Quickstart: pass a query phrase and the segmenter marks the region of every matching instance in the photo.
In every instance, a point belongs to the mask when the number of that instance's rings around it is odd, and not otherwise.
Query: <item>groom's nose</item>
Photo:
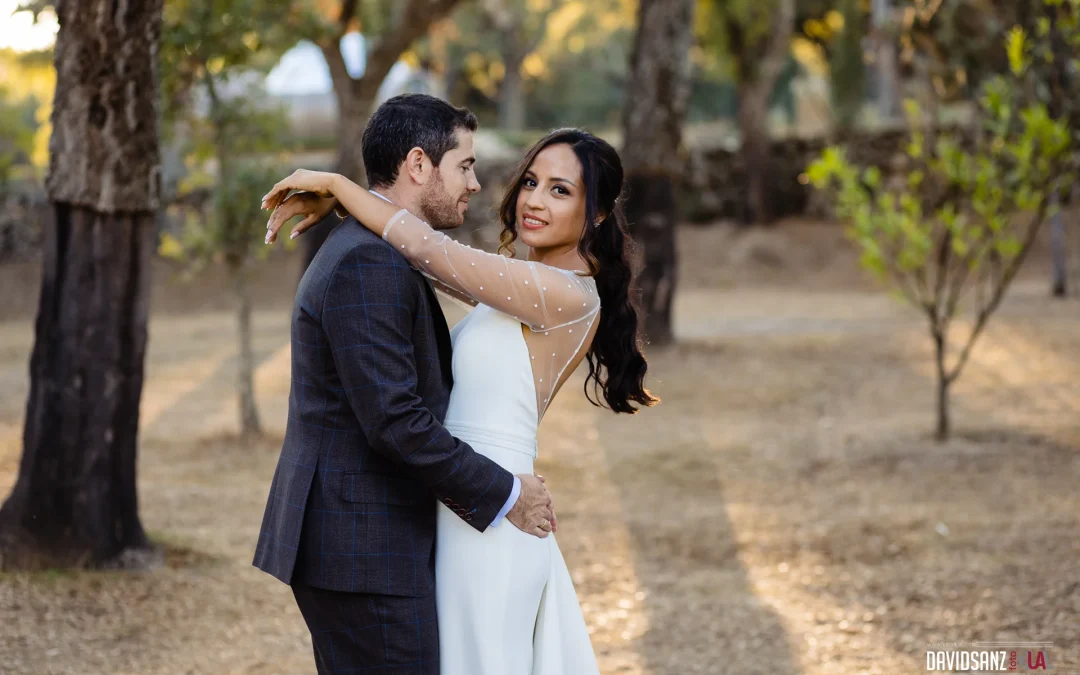
[[[467,191],[474,193],[481,191],[481,186],[476,177],[475,172],[470,172],[470,176],[467,185]]]

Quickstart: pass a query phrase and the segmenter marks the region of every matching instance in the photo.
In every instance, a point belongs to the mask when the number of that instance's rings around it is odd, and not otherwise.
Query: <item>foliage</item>
[[[274,3],[264,0],[171,0],[166,5],[161,53],[163,91],[167,101],[166,112],[190,173],[179,183],[179,202],[199,202],[198,196],[208,194],[211,208],[185,212],[182,236],[164,235],[159,251],[165,256],[186,260],[196,269],[210,261],[226,262],[232,270],[241,268],[249,258],[265,253],[258,230],[266,223],[259,207],[259,198],[283,173],[273,160],[267,162],[265,156],[279,151],[288,125],[283,111],[267,105],[260,87],[261,77],[296,39],[282,28]]]
[[[14,165],[20,160],[25,162],[33,152],[34,129],[34,113],[36,106],[32,100],[14,101],[6,86],[0,85],[0,189],[4,188],[12,176]]]
[[[1064,118],[1075,138],[1080,132],[1080,57],[1080,0],[1046,0],[1044,4],[1045,11],[1033,18],[1033,39],[1027,40],[1023,33],[1014,33],[1006,51],[1014,71],[1020,69],[1025,89],[1045,104],[1052,115]],[[1072,147],[1072,171],[1080,171],[1080,143]]]
[[[864,65],[862,41],[866,31],[866,17],[858,0],[839,0],[838,5],[840,12],[830,14],[838,17],[839,30],[831,34],[832,57],[830,61],[830,81],[833,107],[839,128],[849,128],[854,124],[864,99],[865,79],[866,70]]]
[[[1071,137],[1066,121],[1050,116],[1046,105],[1033,95],[1029,80],[1033,59],[1043,51],[1044,36],[1032,37],[1016,26],[1005,41],[1012,75],[995,77],[984,84],[980,100],[980,122],[972,144],[966,144],[963,134],[936,131],[913,101],[906,106],[913,130],[907,152],[909,172],[899,184],[884,179],[877,168],[858,168],[837,148],[829,148],[808,170],[813,185],[834,193],[838,214],[850,224],[849,235],[861,247],[863,266],[925,314],[938,347],[939,385],[944,390],[959,376],[974,344],[1019,269],[1057,195],[1076,177],[1070,165]],[[958,356],[949,364],[945,361],[950,328],[965,298],[971,298],[974,324]]]
[[[266,215],[260,208],[260,197],[285,173],[281,167],[255,160],[249,160],[238,164],[228,176],[218,181],[206,172],[196,172],[186,179],[181,195],[181,199],[209,190],[211,194],[211,209],[188,208],[178,205],[171,207],[172,215],[183,219],[182,233],[178,236],[168,233],[163,233],[158,253],[164,257],[186,263],[188,275],[195,275],[209,264],[225,264],[236,270],[252,259],[263,259],[272,249],[261,244],[265,231]],[[292,247],[293,242],[287,242],[287,246]]]
[[[953,101],[976,97],[981,87],[988,79],[1008,73],[1008,63],[1001,37],[1013,26],[1024,24],[1030,14],[1028,4],[1007,0],[953,0],[949,2],[927,2],[920,0],[908,0],[901,4],[902,18],[898,31],[901,47],[900,60],[907,74],[928,79],[935,95],[943,101]]]
[[[297,39],[282,20],[279,5],[271,0],[168,0],[164,10],[164,28],[161,47],[161,86],[165,103],[165,118],[170,122],[190,116],[195,102],[189,97],[201,87],[220,86],[235,78],[250,73],[267,73],[285,51],[296,43]]]
[[[48,162],[48,142],[51,131],[50,119],[56,80],[52,50],[18,53],[10,49],[0,49],[0,106],[0,146],[0,164],[7,163],[9,172],[16,157],[30,162],[36,172],[43,172]]]
[[[493,4],[508,7],[524,19],[520,30],[521,40],[527,49],[519,69],[524,85],[529,126],[536,128],[568,125],[597,126],[617,123],[623,83],[626,77],[631,35],[635,24],[636,3],[629,0],[484,0],[463,4],[450,18],[435,27],[430,38],[418,47],[431,61],[436,70],[445,72],[450,86],[449,97],[470,107],[487,123],[494,118],[492,112],[506,77],[507,57],[513,53],[486,7]]]
[[[183,233],[178,237],[164,233],[158,252],[166,257],[187,262],[191,274],[199,271],[209,263],[224,263],[231,269],[240,269],[252,259],[263,259],[270,249],[262,244],[266,218],[260,207],[261,195],[286,173],[284,157],[274,158],[288,122],[279,111],[261,108],[254,94],[217,101],[214,114],[204,117],[191,114],[186,121],[182,144],[188,173],[178,186],[177,203],[171,214],[183,218]],[[201,206],[194,209],[184,205],[193,203]]]

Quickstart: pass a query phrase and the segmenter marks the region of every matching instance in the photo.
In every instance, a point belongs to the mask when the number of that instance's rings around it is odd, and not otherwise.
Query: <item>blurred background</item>
[[[994,648],[1017,652],[1018,669],[1080,672],[1080,225],[1073,187],[1080,158],[1080,0],[159,0],[129,5],[0,0],[0,497],[0,673],[312,673],[309,635],[286,587],[249,566],[285,425],[290,381],[289,322],[294,288],[328,223],[289,246],[263,247],[260,195],[294,168],[333,170],[363,181],[359,136],[374,105],[404,91],[431,93],[476,112],[479,193],[457,238],[495,251],[499,232],[492,208],[528,146],[556,126],[584,126],[620,147],[628,177],[627,210],[638,249],[650,387],[663,403],[631,417],[589,406],[580,371],[545,416],[539,462],[559,509],[559,534],[604,674],[852,675],[927,672],[929,650]]]

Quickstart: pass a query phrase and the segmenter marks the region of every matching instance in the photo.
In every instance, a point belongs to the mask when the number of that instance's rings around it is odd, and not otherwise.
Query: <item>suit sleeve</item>
[[[430,488],[438,497],[464,509],[458,514],[477,530],[484,531],[504,506],[513,489],[514,475],[451,435],[425,406],[417,392],[417,377],[412,340],[413,317],[419,306],[419,290],[411,269],[381,242],[377,245],[359,245],[343,258],[332,273],[323,305],[322,321],[347,398],[372,450],[403,466],[412,477]]]

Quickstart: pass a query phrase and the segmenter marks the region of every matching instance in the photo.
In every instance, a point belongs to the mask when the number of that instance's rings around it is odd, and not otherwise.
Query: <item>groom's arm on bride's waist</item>
[[[348,400],[372,450],[407,468],[408,475],[432,489],[440,499],[452,501],[459,516],[481,532],[504,510],[517,481],[511,473],[451,435],[425,406],[417,391],[417,377],[412,340],[413,319],[420,306],[421,289],[406,262],[381,241],[357,245],[338,262],[330,277],[322,307],[322,324],[330,343],[334,362]]]

